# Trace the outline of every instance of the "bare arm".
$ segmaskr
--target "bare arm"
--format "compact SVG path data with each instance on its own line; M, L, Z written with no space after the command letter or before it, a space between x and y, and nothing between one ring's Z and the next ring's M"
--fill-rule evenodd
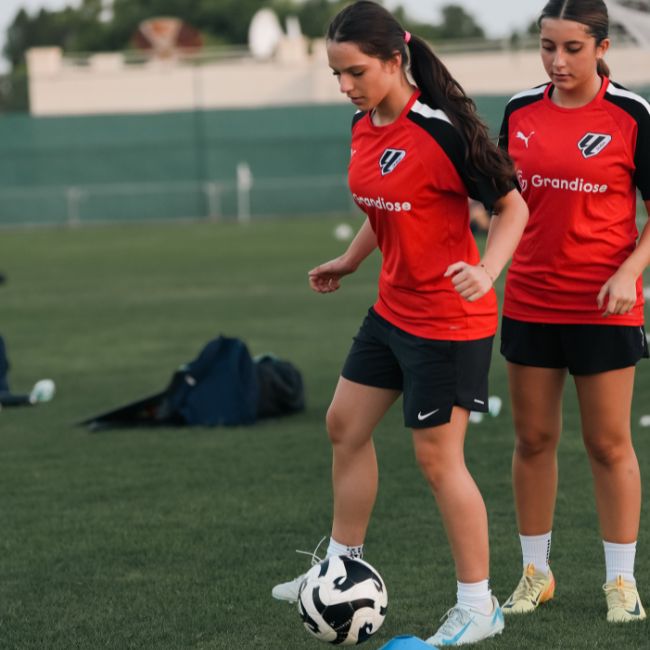
M463 298L469 301L476 301L488 292L514 252L524 231L528 218L528 209L525 202L517 190L513 190L498 200L495 206L496 211L491 220L486 246L482 260L478 265L473 266L463 261L459 261L449 266L444 277L451 277L455 288Z
M314 291L321 293L327 293L335 291L340 287L340 279L344 276L354 272L358 267L370 254L377 246L376 236L367 218L362 226L344 253L340 256L316 267L308 272L310 285Z
M642 232L637 245L634 251L619 268L615 274L603 285L597 297L598 308L604 308L603 316L606 317L613 314L625 314L632 310L636 303L637 298L636 291L636 281L650 263L650 220L648 220ZM650 215L650 200L645 201L646 212Z

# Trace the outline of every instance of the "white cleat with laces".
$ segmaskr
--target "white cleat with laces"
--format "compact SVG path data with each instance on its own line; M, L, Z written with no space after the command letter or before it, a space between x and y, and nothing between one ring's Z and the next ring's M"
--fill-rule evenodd
M646 619L646 613L641 603L639 595L635 584L625 581L620 575L615 579L602 585L606 595L608 610L607 617L607 621L613 623L626 623L634 621L641 621Z
M504 626L504 618L497 599L492 595L493 611L487 615L472 609L457 605L450 609L443 618L444 622L435 634L426 640L427 644L434 646L455 646L475 643L488 638L502 633Z
M300 587L305 576L304 573L293 579L293 580L275 585L272 590L272 597L276 599L293 603L297 602L299 594ZM327 537L323 537L315 548L313 552L309 552L300 550L296 550L297 553L307 555L311 557L311 566L314 566L323 560L317 556L318 550Z
M533 564L528 564L525 569L521 578L515 590L503 605L502 610L504 615L517 614L523 614L533 612L539 605L552 599L555 591L555 580L552 572L549 567L548 574L537 570Z

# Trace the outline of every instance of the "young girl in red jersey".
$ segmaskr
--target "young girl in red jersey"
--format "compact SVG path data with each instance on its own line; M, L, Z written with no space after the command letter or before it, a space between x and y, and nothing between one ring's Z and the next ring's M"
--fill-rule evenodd
M383 255L378 298L356 335L327 414L327 428L333 448L333 523L328 555L360 556L377 491L378 471L372 436L374 427L402 394L405 425L411 428L417 461L431 486L444 521L455 564L458 582L458 601L430 642L451 645L474 642L501 632L504 624L500 609L488 586L489 562L487 514L481 495L465 465L463 447L469 412L487 410L487 378L493 337L497 324L497 305L492 285L516 247L527 219L527 207L513 184L514 170L508 157L491 142L473 104L425 42L405 31L390 13L374 2L360 1L347 7L333 19L326 36L329 63L342 91L359 109L353 120L349 182L354 200L368 217L344 254L309 271L310 286L320 294L339 290L342 277L352 273L377 246ZM470 232L468 196L479 200L495 213L482 260ZM274 587L275 598L296 601L299 579Z
M500 142L514 159L522 192L530 211L530 220L507 275L501 350L508 362L516 441L513 464L513 481L524 568L522 580L503 607L504 614L530 612L554 595L554 577L548 565L558 478L556 453L562 425L562 394L567 372L573 375L581 413L583 437L593 475L597 507L605 549L607 621L626 622L646 618L635 584L634 563L641 504L640 470L632 443L630 423L635 364L649 354L643 322L642 273L650 261L650 228L646 225L637 243L636 213L637 187L650 211L650 107L645 100L611 81L603 58L609 46L607 8L602 0L550 0L540 14L541 58L551 82L514 96L507 106Z

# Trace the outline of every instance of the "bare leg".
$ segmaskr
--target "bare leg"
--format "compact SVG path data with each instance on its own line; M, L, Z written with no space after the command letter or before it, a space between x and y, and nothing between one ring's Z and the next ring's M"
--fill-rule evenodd
M416 457L420 466L432 489L443 520L455 562L457 577L460 582L474 583L487 579L489 575L489 555L487 515L482 497L465 464L463 447L469 412L454 406L451 421L447 424L431 428L413 430L413 435Z
M562 395L566 374L565 369L549 369L508 363L509 381L516 440L513 458L513 484L519 532L524 535L541 535L549 532L552 528L558 481L557 451L562 425Z
M632 444L630 420L635 367L621 369L592 375L576 376L575 380L581 412L584 442L589 456L594 481L596 501L603 537L606 541L624 544L636 541L638 535L641 504L641 482L638 461Z
M341 377L339 381L327 415L327 428L333 450L332 474L334 502L332 537L338 542L351 546L361 545L364 541L370 517L377 493L378 473L376 456L372 436L372 432L383 416L400 395L399 391L370 387L352 382Z

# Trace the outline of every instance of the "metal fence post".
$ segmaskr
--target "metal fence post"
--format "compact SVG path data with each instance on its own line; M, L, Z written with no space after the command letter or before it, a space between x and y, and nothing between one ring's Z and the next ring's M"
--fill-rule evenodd
M236 172L237 178L237 198L238 220L241 223L249 223L251 218L250 205L250 193L253 183L253 176L249 165L245 162L238 163Z
M222 216L222 212L220 198L220 187L218 183L212 181L204 183L204 191L206 195L208 212L207 216L209 220L218 221Z
M72 227L79 226L81 222L80 215L80 203L82 196L81 190L77 187L72 186L65 189L67 209L67 224Z

